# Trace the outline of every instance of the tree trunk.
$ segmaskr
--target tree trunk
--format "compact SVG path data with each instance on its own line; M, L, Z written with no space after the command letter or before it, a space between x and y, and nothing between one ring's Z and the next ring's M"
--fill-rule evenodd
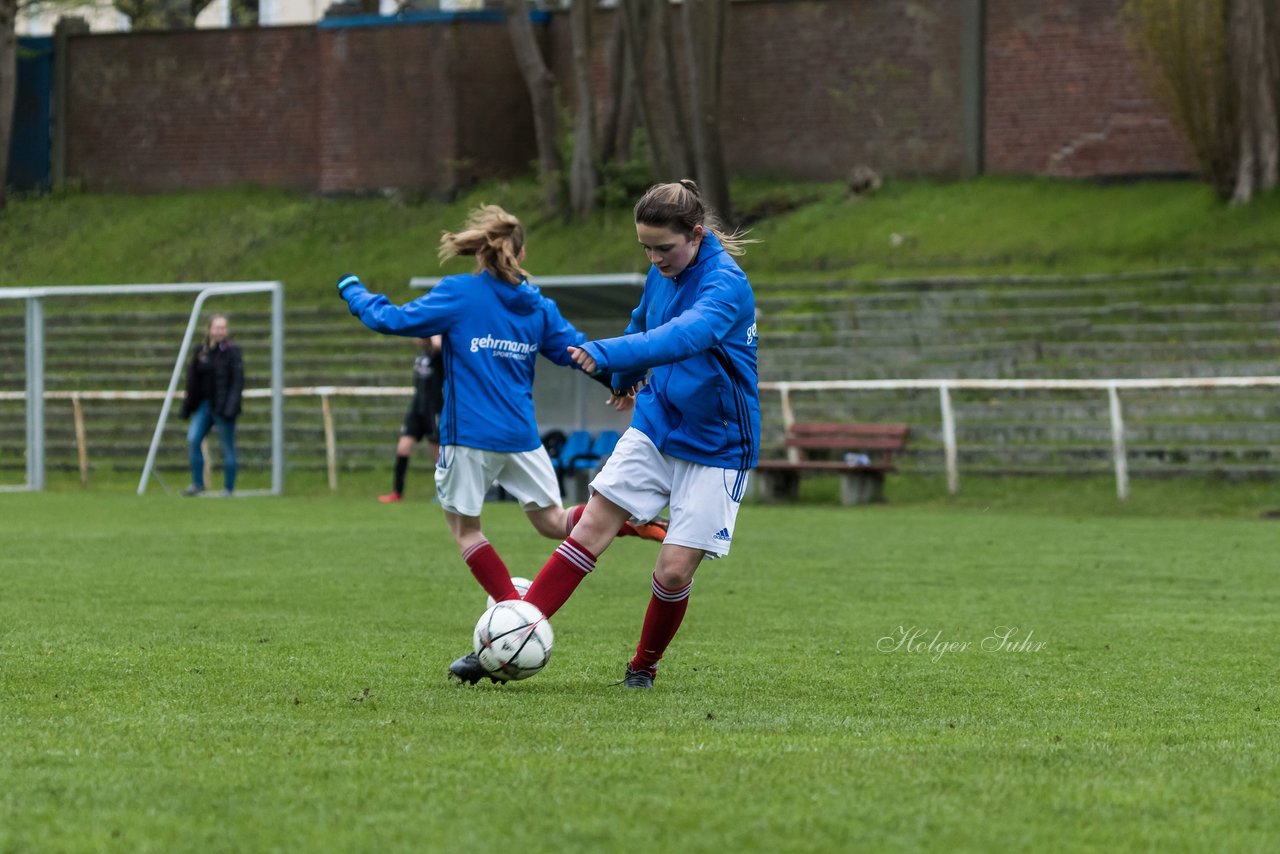
M586 218L594 208L597 183L595 159L595 114L593 93L591 87L591 25L592 5L591 0L572 0L569 13L572 38L572 51L576 96L574 140L569 189L571 210L576 217Z
M646 63L649 12L654 6L645 0L620 0L618 11L623 24L628 56L631 64L629 77L633 100L648 141L648 152L651 171L661 181L671 181L685 176L672 174L668 141L655 125L649 104L646 83L651 71Z
M624 18L619 9L610 38L608 58L609 100L602 127L600 157L602 163L609 163L614 159L618 149L619 131L626 99L624 98L625 76L624 71L627 66L628 52L624 37Z
M655 18L655 63L654 70L657 76L659 96L666 107L666 141L662 146L670 155L670 174L659 173L659 180L670 181L693 176L695 161L688 121L685 114L685 99L678 82L675 71L675 59L670 46L675 43L676 31L667 2L656 2L651 9Z
M1274 189L1277 178L1277 106L1269 55L1275 47L1269 46L1267 20L1262 0L1231 0L1229 26L1229 58L1238 108L1238 143L1235 184L1231 202L1237 204L1248 203L1256 193Z
M1260 178L1262 191L1274 190L1280 180L1280 87L1280 42L1276 41L1280 33L1280 3L1270 0L1259 6L1259 18L1263 28L1259 37L1262 44L1262 55L1258 78L1259 82L1258 105L1261 118L1259 139L1262 167Z
M16 20L17 0L0 0L0 208L4 207L7 197L9 156L13 126L16 94L17 53L16 38Z
M732 218L729 189L723 158L723 149L720 128L720 87L724 34L728 0L685 0L683 8L687 34L687 56L692 94L693 136L697 176L703 196L724 221L729 222Z
M508 26L517 60L529 91L532 105L538 154L540 178L543 186L543 213L549 217L558 216L561 210L561 198L562 162L556 146L558 131L556 96L556 81L544 62L534 34L525 0L505 0Z
M618 159L624 162L629 161L632 155L632 145L636 123L636 115L637 107L635 93L636 86L633 69L628 57L628 62L624 68L622 77L620 121L616 130L616 154Z

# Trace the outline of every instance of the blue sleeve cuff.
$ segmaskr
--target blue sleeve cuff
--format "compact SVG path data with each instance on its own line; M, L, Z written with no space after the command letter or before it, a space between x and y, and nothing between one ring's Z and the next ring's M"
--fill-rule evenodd
M610 373L608 367L605 355L601 347L595 342L588 341L580 345L581 349L588 353L596 364L596 375Z
M645 378L645 373L614 373L612 376L612 388L616 390L628 390Z

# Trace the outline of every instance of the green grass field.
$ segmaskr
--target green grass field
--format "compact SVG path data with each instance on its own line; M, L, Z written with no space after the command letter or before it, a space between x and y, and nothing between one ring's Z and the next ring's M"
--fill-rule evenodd
M613 687L634 644L647 596L654 544L620 540L555 621L557 651L547 670L522 684L457 687L444 678L445 665L466 647L484 598L457 556L436 507L422 498L388 508L351 493L216 502L69 489L42 494L0 494L0 851L851 851L1266 851L1280 839L1276 637L1280 635L1279 522L1258 518L1275 490L1220 486L1178 497L1186 484L1137 484L1128 506L1107 499L1106 482L979 485L953 500L908 483L891 486L892 504L873 508L744 506L731 558L701 570L687 620L650 694ZM533 574L555 544L538 538L511 504L489 506L486 531L517 574ZM1231 493L1209 513L1195 507Z

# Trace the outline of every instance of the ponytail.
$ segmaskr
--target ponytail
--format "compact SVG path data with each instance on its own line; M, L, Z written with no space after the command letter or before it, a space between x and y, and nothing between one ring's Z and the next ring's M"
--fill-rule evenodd
M438 254L439 260L443 262L456 256L476 256L479 268L512 285L519 285L528 275L521 267L518 259L524 245L523 229L518 219L497 205L483 205L471 211L463 229L456 233L446 231L442 233Z
M704 203L697 185L693 180L684 179L678 182L652 185L641 198L634 208L635 222L642 224L667 229L688 236L692 236L695 226L699 225L715 234L725 251L738 257L745 253L745 244L760 242L746 237L747 232L739 230L727 232L714 212Z

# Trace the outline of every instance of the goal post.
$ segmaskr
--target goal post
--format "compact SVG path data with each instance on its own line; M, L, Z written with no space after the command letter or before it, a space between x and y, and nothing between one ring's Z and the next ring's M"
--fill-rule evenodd
M171 409L178 382L182 377L192 339L196 332L201 309L209 296L269 292L272 298L271 321L271 408L272 486L268 494L279 495L283 490L283 285L279 282L258 282L254 283L228 283L207 285L198 292L173 370L137 490L138 495L143 495L153 470L160 443Z
M105 296L137 296L192 293L196 295L136 493L142 495L153 471L160 442L204 304L210 297L267 292L271 298L271 489L262 492L279 495L283 490L284 468L284 438L283 425L284 329L283 284L277 280L252 282L234 282L52 286L0 288L0 300L25 300L25 383L27 460L25 485L0 489L42 491L45 487L45 350L44 299L65 297L86 298Z

